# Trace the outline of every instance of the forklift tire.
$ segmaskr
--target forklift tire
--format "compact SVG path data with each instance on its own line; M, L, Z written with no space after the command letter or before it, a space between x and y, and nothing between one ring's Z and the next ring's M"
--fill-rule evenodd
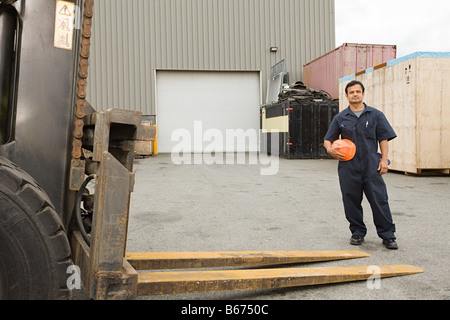
M7 159L0 157L0 300L45 300L68 299L71 294L66 284L68 267L72 265L70 247L67 236L60 219L47 195L28 174Z

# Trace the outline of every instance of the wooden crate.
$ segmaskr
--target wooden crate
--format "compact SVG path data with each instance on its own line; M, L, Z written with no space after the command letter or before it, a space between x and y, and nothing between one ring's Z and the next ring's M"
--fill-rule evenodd
M135 141L135 156L139 157L143 157L150 156L153 154L153 141Z
M151 139L149 140L143 140L135 141L135 157L140 158L144 157L148 157L154 154L156 150L154 150L155 139ZM144 127L151 127L152 125L150 121L142 121L141 124Z
M390 150L391 170L415 174L438 173L450 174L450 168L450 98L450 53L419 52L389 62L380 66L340 79L340 111L348 106L348 102L345 96L345 86L352 80L362 81L366 88L365 102L369 105L383 111L399 137L390 143Z

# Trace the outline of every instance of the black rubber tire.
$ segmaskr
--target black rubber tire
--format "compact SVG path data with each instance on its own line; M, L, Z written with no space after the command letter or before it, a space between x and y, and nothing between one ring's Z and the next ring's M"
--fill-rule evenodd
M0 299L7 300L45 300L68 299L71 295L66 283L68 277L67 268L72 265L70 247L67 236L60 219L46 194L29 175L7 159L0 157Z

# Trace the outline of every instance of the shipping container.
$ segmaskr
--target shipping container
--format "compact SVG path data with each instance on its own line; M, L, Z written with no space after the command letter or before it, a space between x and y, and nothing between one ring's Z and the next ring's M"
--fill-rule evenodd
M378 109L384 113L399 137L391 141L389 155L391 162L390 169L407 173L418 174L439 173L450 174L450 149L447 144L450 139L450 89L450 53L418 52L389 62L383 65L340 79L341 96L340 103L340 111L347 107L344 91L345 86L352 80L362 81L366 89L365 102L369 105Z
M328 92L334 99L339 99L339 79L349 75L354 74L384 63L388 61L396 59L397 50L395 45L356 44L352 44L346 43L332 51L310 62L303 67L303 81L307 87Z
M330 158L323 146L323 140L334 117L339 111L339 105L337 101L329 100L318 101L311 100L302 102L294 101L286 101L269 106L265 106L261 108L261 125L262 129L261 152L269 154L278 154L280 157L290 159L326 159Z

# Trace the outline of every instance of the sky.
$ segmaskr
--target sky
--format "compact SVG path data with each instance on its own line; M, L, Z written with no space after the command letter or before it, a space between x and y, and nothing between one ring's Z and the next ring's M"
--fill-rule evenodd
M336 48L345 43L378 44L397 45L397 58L419 51L450 52L450 0L335 0L336 16Z

